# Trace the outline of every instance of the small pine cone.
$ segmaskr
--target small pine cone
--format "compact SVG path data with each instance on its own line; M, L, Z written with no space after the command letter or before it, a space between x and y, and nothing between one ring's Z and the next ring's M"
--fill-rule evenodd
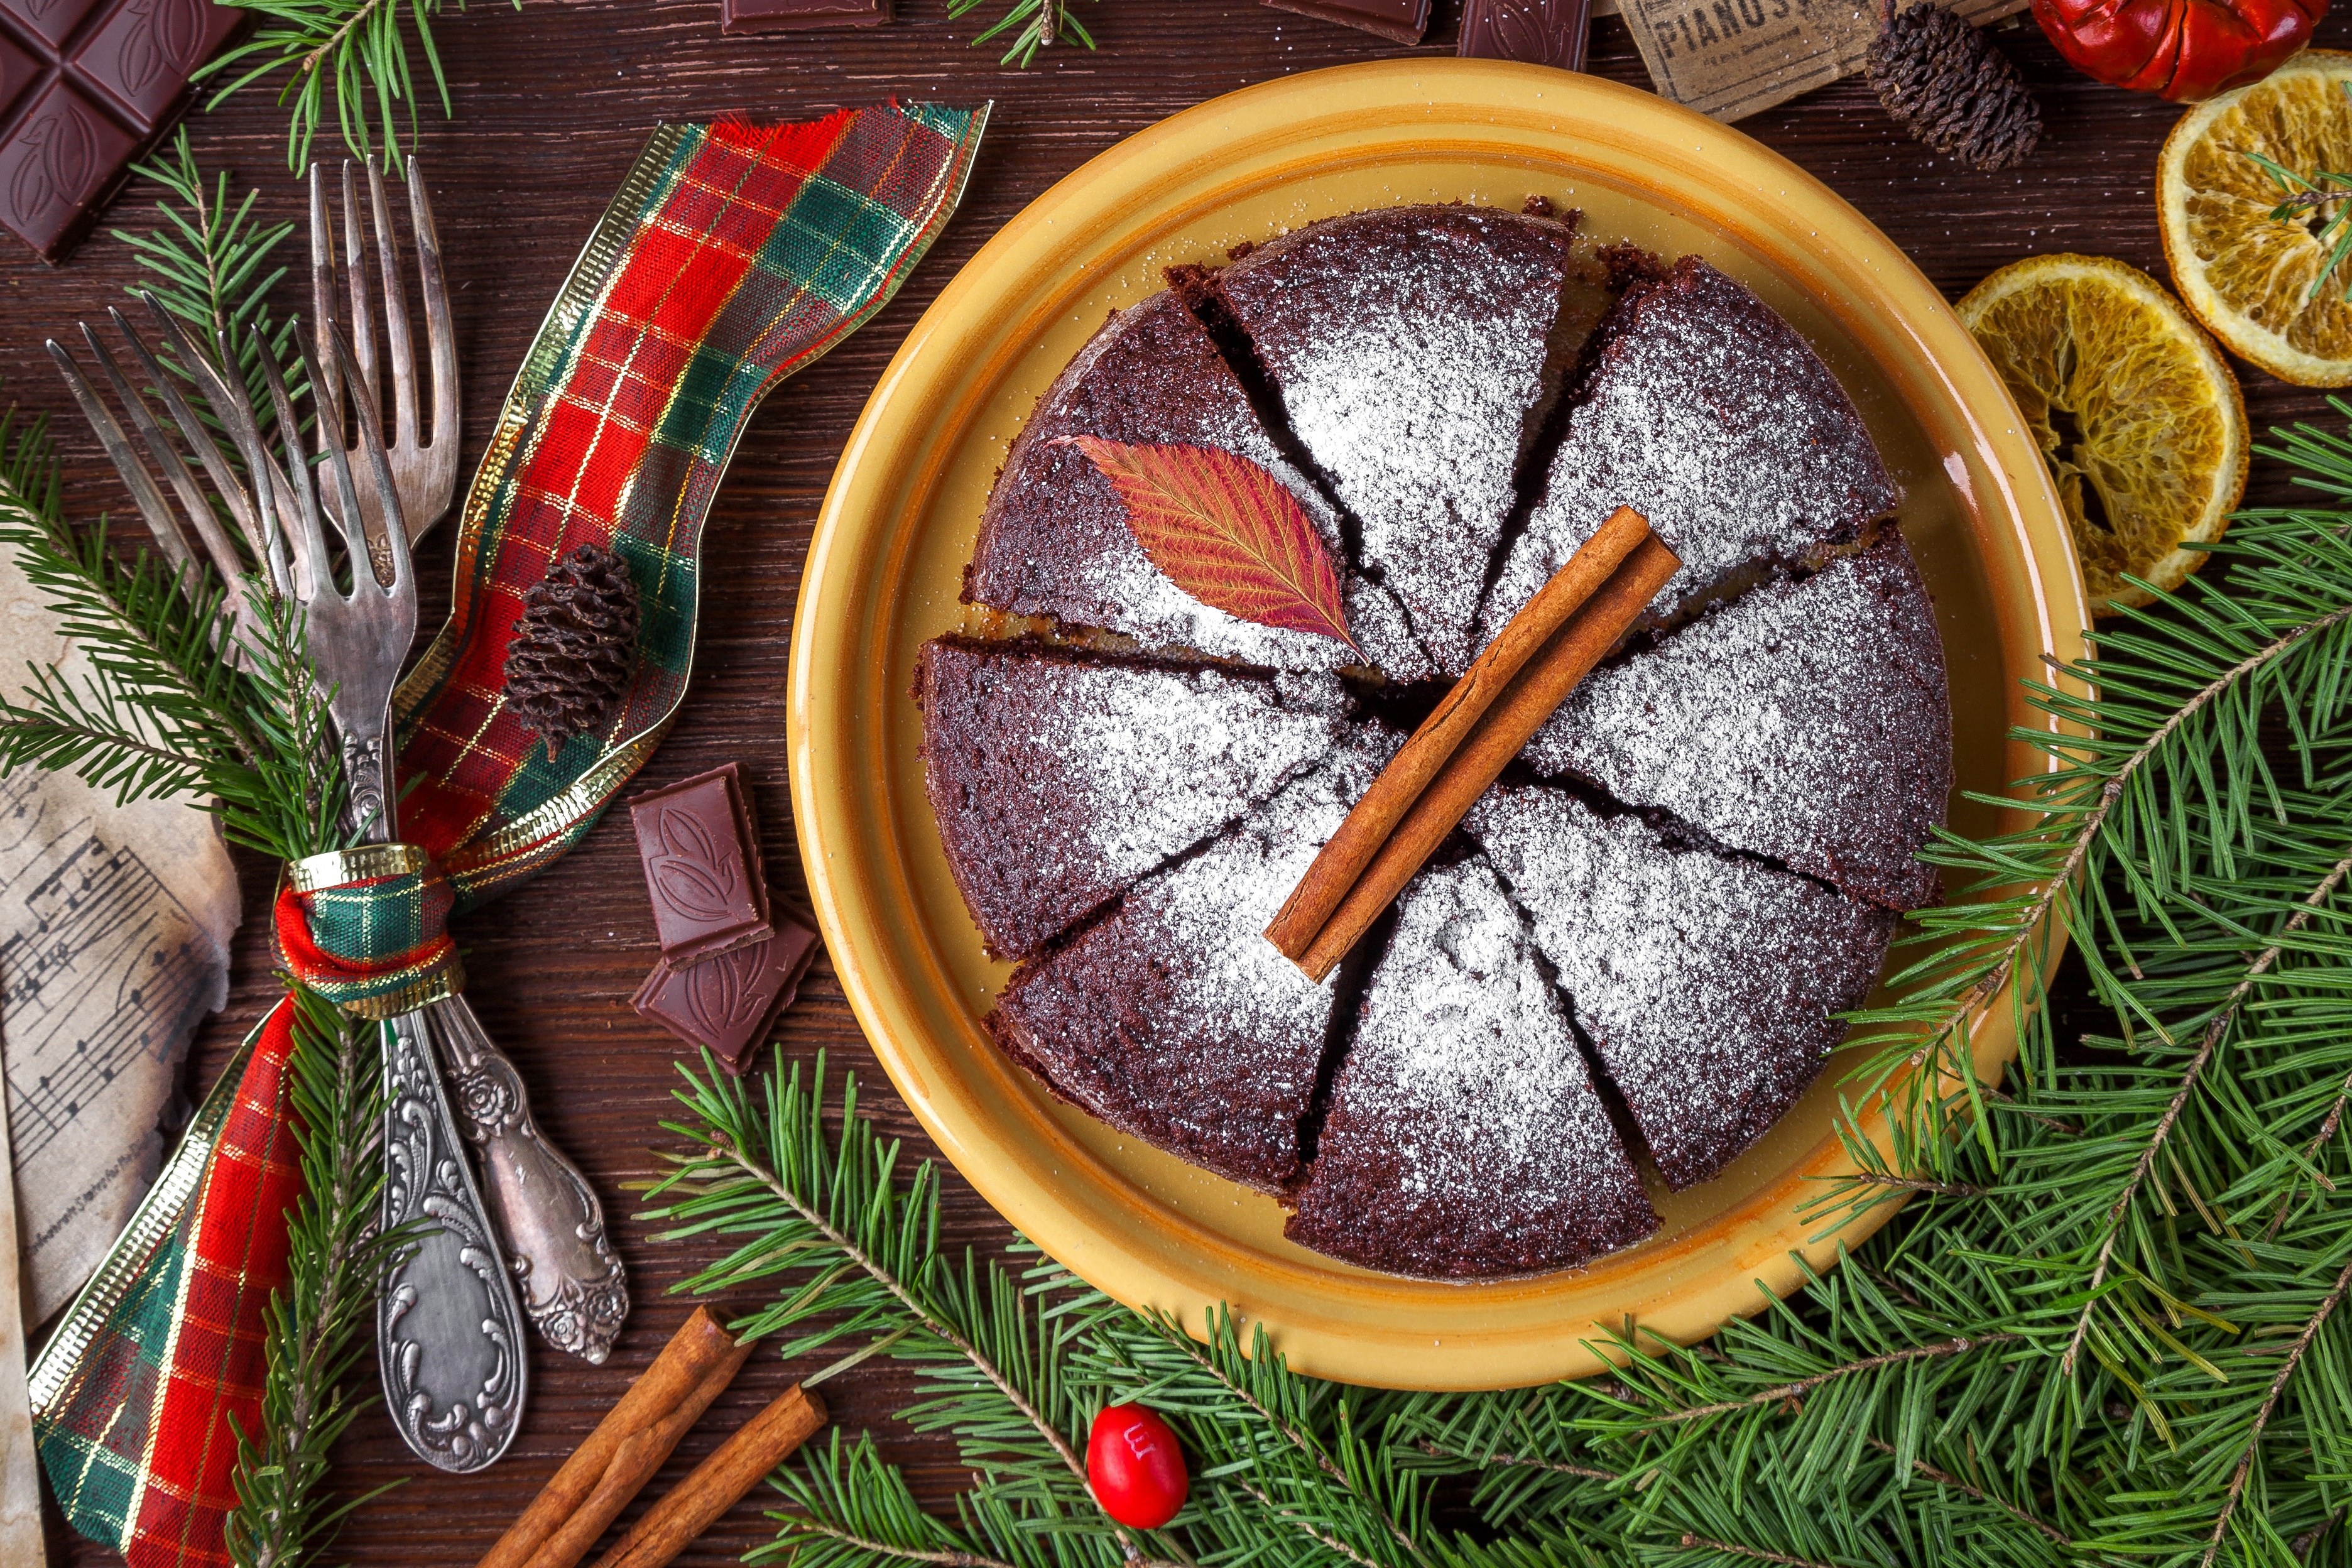
M542 582L530 589L508 652L505 669L508 705L522 722L545 740L551 761L563 742L593 730L610 714L630 679L639 624L639 596L625 563L607 550L587 543L554 562Z
M1867 54L1867 76L1885 110L1915 138L1983 170L1998 170L2020 163L2033 152L2042 132L2041 114L2014 64L1967 21L1932 0L1918 0L1903 11L1890 15Z

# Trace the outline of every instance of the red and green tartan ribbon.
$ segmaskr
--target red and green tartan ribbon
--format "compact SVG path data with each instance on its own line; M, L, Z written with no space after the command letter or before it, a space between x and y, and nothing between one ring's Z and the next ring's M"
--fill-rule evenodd
M769 389L831 349L887 301L953 212L984 126L987 111L895 104L794 126L666 125L649 140L563 286L524 362L464 506L451 618L396 695L403 844L310 860L292 869L275 914L282 952L295 975L363 1016L399 1011L457 978L444 921L539 872L580 839L655 748L677 715L693 660L702 524L751 412ZM45 1466L76 1530L120 1550L133 1568L231 1563L222 1528L233 1499L236 1430L258 1432L265 1302L285 1275L285 1209L296 1191L284 1082L289 1005L281 1005L233 1069L234 1099L201 1144L194 1131L35 1366L36 1423ZM593 542L626 560L643 604L635 678L609 723L548 753L503 703L502 664L525 595L560 554Z

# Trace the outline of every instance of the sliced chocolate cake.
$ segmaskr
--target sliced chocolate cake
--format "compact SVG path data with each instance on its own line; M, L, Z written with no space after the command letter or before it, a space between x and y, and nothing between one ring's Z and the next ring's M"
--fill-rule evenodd
M1297 1176L1300 1136L1331 1029L1338 977L1313 985L1260 934L1319 849L1396 747L1392 737L1360 729L1343 736L1324 765L1305 774L1209 847L1130 889L1112 911L1015 972L987 1023L1000 1047L1062 1098L1111 1125L1227 1178L1267 1191L1280 1191Z
M1575 258L1570 226L1551 219L1465 205L1419 205L1365 212L1318 222L1257 248L1213 277L1213 299L1246 336L1292 430L1359 527L1358 565L1398 595L1438 673L1459 675L1477 654L1476 611L1490 559L1512 509L1520 458L1541 426L1597 312L1561 307L1570 283L1597 297L1599 267Z
M1600 1097L1555 991L1541 971L1521 917L1482 858L1423 870L1402 895L1394 933L1373 972L1286 1236L1322 1253L1387 1272L1433 1278L1490 1278L1559 1270L1640 1240L1660 1223Z
M1289 466L1253 409L1250 399L1192 314L1174 294L1162 292L1115 315L1075 358L1040 401L1010 453L987 505L962 597L1003 611L1124 633L1155 648L1176 648L1290 668L1334 668L1355 661L1345 645L1330 637L1247 623L1194 599L1152 565L1128 526L1125 504L1085 454L1056 440L1081 434L1128 444L1213 446L1250 459L1274 473L1316 520L1335 563L1347 560L1338 523L1312 484ZM1391 595L1350 573L1343 588L1350 631L1369 658L1400 679L1426 674L1425 662Z
M1843 385L1797 331L1748 290L1695 257L1685 257L1658 278L1632 286L1601 330L1601 343L1526 530L1513 544L1484 607L1484 640L1490 639L1621 503L1641 511L1685 564L1652 606L1660 616L1738 574L1754 574L1818 558L1895 509L1900 495Z
M1891 528L1876 544L1800 581L1767 583L1585 679L1523 753L1538 773L1583 779L1626 805L1662 809L1725 846L1766 857L1863 899L1907 910L1937 900L1937 874L1913 857L1943 821L1953 778L1951 727L1944 657L1930 600L1906 542Z
M1883 963L1897 916L1756 861L1678 847L1633 815L1604 817L1563 789L1503 786L1487 793L1464 823L1530 920L1534 936L1668 1184L1678 1189L1710 1179L1776 1122L1811 1083L1846 1030L1832 1015L1861 1005Z
M1349 726L1347 692L1331 676L1268 674L1075 652L1028 641L988 641L947 637L924 645L915 689L923 712L927 788L952 870L992 955L1024 957L1135 880L1235 821L1250 806L1325 757Z

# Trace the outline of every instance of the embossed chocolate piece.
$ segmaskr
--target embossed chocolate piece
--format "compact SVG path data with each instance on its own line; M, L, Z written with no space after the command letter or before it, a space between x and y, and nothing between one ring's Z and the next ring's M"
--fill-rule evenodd
M773 934L755 823L740 767L733 763L635 798L629 805L665 958L683 963L710 957L766 940Z
M1567 70L1582 70L1585 62L1591 0L1465 0L1457 52L1460 57L1503 59L1549 66Z
M817 934L787 917L771 939L690 964L661 960L631 1000L635 1011L690 1045L706 1047L730 1073L741 1073L749 1050L765 1039L778 1016L795 999L798 985L814 959Z
M722 0L722 34L731 35L844 26L871 26L892 20L893 0Z
M1430 20L1431 0L1262 0L1267 6L1356 27L1408 46L1420 43Z
M247 14L207 0L0 0L0 221L52 265L61 261L127 178L129 166L166 131L192 96L188 77L236 33Z

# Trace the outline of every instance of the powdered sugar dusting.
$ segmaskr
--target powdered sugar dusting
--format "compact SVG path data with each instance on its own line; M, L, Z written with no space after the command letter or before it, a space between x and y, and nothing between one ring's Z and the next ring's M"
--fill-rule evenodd
M1291 428L1361 524L1361 563L1403 600L1423 644L1442 671L1460 672L1475 656L1475 610L1486 569L1513 501L1516 470L1528 420L1543 395L1549 336L1554 327L1569 262L1568 230L1511 215L1461 208L1409 208L1322 223L1255 253L1222 274L1218 284L1278 389Z
M1488 792L1465 822L1532 921L1534 934L1669 1182L1678 1187L1706 1179L1763 1133L1807 1086L1845 1030L1831 1015L1860 1005L1883 962L1895 917L1782 872L1701 852L1675 852L1635 816L1602 817L1570 795L1550 789L1506 787Z
M1402 894L1395 932L1373 973L1292 1234L1310 1246L1402 1271L1448 1276L1488 1276L1567 1267L1644 1234L1656 1224L1549 984L1537 968L1521 920L1483 859L1423 870Z
M1944 660L1930 604L1899 533L1862 554L1839 560L1802 582L1767 584L1669 635L1659 647L1588 677L1528 746L1524 758L1544 773L1577 775L1629 805L1664 808L1728 846L1767 856L1863 897L1907 910L1935 900L1937 875L1913 858L1943 819L1952 780L1951 735Z
M1744 288L1690 257L1664 281L1627 298L1551 465L1545 492L1507 561L1486 610L1486 634L1490 638L1620 504L1636 508L1685 563L1651 606L1660 614L1744 564L1795 562L1823 543L1845 539L1896 505L1897 492L1843 387L1800 335Z

